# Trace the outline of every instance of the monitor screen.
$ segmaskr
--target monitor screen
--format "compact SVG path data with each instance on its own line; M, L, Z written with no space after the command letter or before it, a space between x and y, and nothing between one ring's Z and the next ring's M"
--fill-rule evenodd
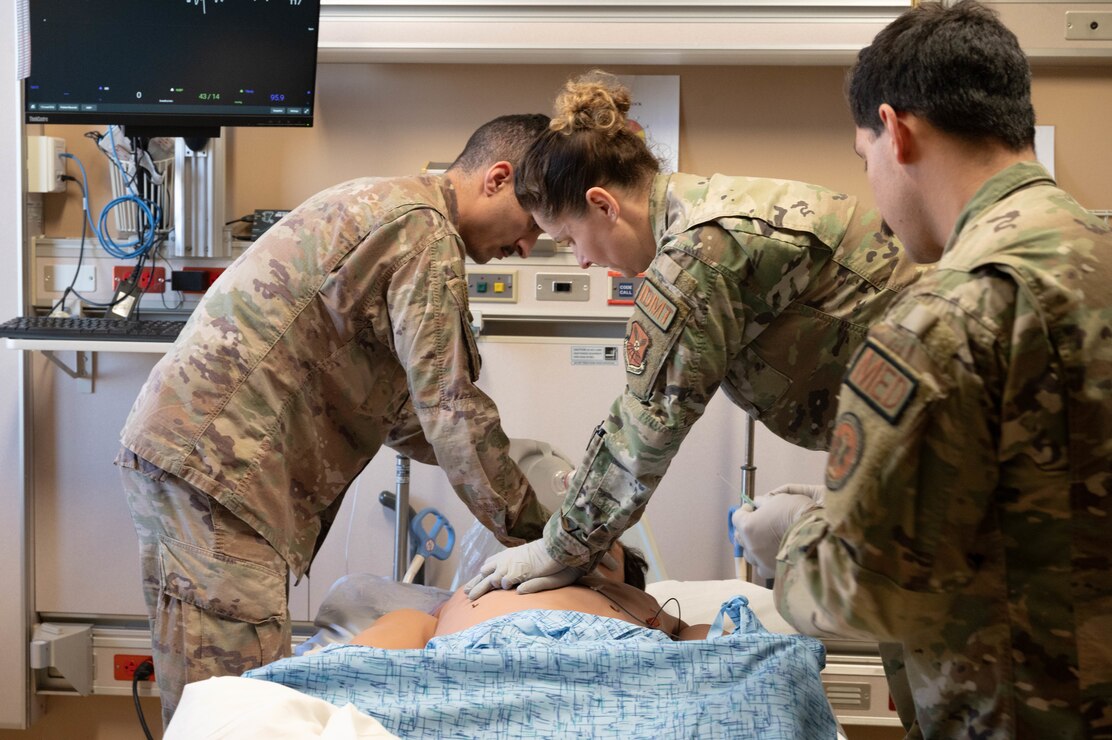
M31 67L25 86L25 110L27 123L119 124L139 135L185 136L217 134L220 126L312 126L320 0L29 0Z

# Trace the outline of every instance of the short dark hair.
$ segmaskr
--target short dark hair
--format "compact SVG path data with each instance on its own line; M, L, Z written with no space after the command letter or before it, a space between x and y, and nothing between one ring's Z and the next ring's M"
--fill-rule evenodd
M553 218L564 215L579 216L587 210L585 194L591 187L637 186L659 172L660 164L643 137L634 131L627 116L632 104L631 93L613 75L597 70L568 81L557 100L555 115L548 130L539 137L518 166L514 186L519 203L526 210Z
M548 128L550 118L543 114L513 114L498 117L481 126L472 134L461 153L448 169L470 173L500 161L508 161L516 167L538 136Z
M885 102L897 111L913 113L943 132L972 141L997 140L1016 152L1033 146L1035 117L1030 95L1031 78L1029 63L1014 34L1002 24L995 13L974 0L963 0L948 8L938 2L926 2L904 13L876 35L872 43L861 51L847 81L847 95L856 127L879 133L882 127L877 108Z
M624 554L624 566L623 579L625 583L641 590L646 590L646 576L649 565L642 552L636 548L628 546L619 541L619 545L622 549Z

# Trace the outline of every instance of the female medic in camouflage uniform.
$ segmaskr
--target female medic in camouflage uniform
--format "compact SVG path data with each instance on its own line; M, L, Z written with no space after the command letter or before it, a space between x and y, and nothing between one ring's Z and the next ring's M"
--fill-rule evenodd
M538 537L548 515L507 453L508 443L493 402L475 386L480 360L469 325L464 256L479 262L531 250L540 231L516 201L512 181L515 164L549 120L544 115L505 116L480 127L445 176L353 180L314 195L271 229L240 257L208 291L171 351L154 368L125 425L118 462L140 541L144 590L151 618L155 669L167 723L186 681L232 674L290 654L287 572L300 578L306 571L351 483L383 444L423 462L439 464L470 511L508 546Z
M829 442L838 389L845 367L868 328L916 272L904 266L899 245L854 198L803 182L725 176L663 175L643 139L628 127L629 92L610 75L596 72L566 84L549 131L539 138L523 161L516 179L518 198L552 237L571 246L581 264L601 263L629 274L646 273L627 330L624 354L628 384L592 437L561 510L547 523L544 540L492 556L468 590L474 599L490 588L515 586L524 592L564 585L593 565L623 531L635 524L678 448L719 386L739 406L784 439L816 450Z

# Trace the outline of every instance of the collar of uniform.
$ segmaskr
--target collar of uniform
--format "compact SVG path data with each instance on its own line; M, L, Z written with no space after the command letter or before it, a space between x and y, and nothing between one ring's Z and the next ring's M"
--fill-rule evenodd
M459 216L457 195L452 182L449 178L443 175L437 175L434 180L439 184L441 193L445 207L445 213L458 231L459 225Z
M668 209L667 205L668 195L668 188L671 176L666 174L659 174L654 177L650 192L649 205L649 216L656 243L660 245L667 228L667 219Z
M987 180L970 200L958 218L951 236L942 253L949 253L967 224L974 220L984 210L1018 190L1039 183L1054 185L1054 180L1043 166L1037 162L1028 161L1011 165Z

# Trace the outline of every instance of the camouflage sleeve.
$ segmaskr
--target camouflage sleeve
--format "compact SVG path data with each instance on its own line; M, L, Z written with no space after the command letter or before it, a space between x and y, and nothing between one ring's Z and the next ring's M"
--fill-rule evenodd
M637 294L633 313L627 327L625 354L627 387L612 405L607 419L597 428L572 481L561 511L549 521L544 531L550 556L573 567L593 564L624 531L634 525L693 424L701 417L725 375L727 358L735 356L743 340L743 322L736 308L742 304L737 281L698 260L682 266L666 251L655 257ZM721 231L711 226L689 236L690 240L707 237Z
M541 536L548 514L508 453L509 443L493 401L475 385L480 370L480 358L469 321L467 292L458 237L446 230L430 236L392 276L387 296L396 354L406 370L412 405L424 436L457 494L479 520L505 545L512 546ZM412 424L409 431L397 430L399 436L413 441Z
M960 306L971 306L988 316L996 309L980 302L995 292L977 284L966 297L919 296L901 303L872 329L845 375L826 472L826 507L804 517L785 536L779 553L775 589L778 608L789 622L808 635L899 641L955 617L951 610L955 593L973 581L978 550L985 546L980 528L997 482L996 452L997 382L1003 375L1003 346L994 328Z
M385 439L384 444L395 451L412 459L430 465L438 465L435 450L425 437L420 418L413 407L412 403L407 401L398 414L397 420Z

